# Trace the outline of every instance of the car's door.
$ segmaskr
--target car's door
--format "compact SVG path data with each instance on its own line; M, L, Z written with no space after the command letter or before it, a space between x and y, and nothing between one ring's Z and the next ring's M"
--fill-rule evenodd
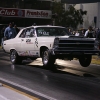
M35 48L35 40L36 38L33 26L32 28L27 28L23 34L23 37L21 37L21 55L26 56L31 56L36 55Z

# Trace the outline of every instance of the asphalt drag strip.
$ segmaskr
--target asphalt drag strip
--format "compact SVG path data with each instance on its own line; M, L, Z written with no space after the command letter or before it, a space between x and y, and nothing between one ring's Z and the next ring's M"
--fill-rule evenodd
M11 91L11 90L14 91L15 94L13 94L13 96L16 95L16 93L18 94L19 92L21 96L21 94L27 97L27 98L31 98L31 99L24 99L23 97L21 100L57 100L58 99L52 98L52 97L46 95L39 92L33 90L18 84L4 79L6 79L0 78L0 81L3 87L10 89L8 90L9 93L9 90ZM18 99L4 99L4 100L18 100ZM11 94L11 97L12 97L12 94ZM15 93L15 92L17 92ZM0 93L0 94L2 94Z
M39 100L41 99L36 98L25 93L15 89L7 85L0 83L0 100Z

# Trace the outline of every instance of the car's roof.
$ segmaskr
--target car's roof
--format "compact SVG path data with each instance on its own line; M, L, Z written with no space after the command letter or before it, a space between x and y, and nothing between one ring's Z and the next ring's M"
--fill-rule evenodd
M37 25L39 26L35 25L37 26L31 26L23 28L24 29L32 27L34 28L43 27L55 27L66 28L61 26L57 26L47 25Z

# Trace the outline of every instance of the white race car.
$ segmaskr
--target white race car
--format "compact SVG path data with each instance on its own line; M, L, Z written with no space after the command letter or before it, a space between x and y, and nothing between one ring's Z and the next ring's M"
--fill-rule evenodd
M87 38L76 36L74 36L70 35L70 34L65 27L57 26L44 25L42 26L32 26L21 29L17 36L15 38L7 40L4 41L3 46L4 51L10 53L10 59L13 64L21 64L23 59L30 58L33 60L34 60L41 57L44 66L52 66L57 58L61 59L65 59L65 58L69 60L73 60L73 58L75 58L79 59L80 64L84 67L86 67L90 65L92 57L92 55L96 55L100 52L98 42L94 39L96 38Z

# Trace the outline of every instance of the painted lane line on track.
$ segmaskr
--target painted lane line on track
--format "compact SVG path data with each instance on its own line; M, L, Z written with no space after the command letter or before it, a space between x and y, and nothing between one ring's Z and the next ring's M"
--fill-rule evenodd
M29 98L28 100L41 100L33 96L31 96L28 94L20 91L14 88L13 88L10 86L3 84L3 87L10 89L16 92L25 96Z
M2 100L11 100L6 98L6 97L3 96L3 95L0 95L0 98L2 98ZM1 99L0 100L1 100Z
M7 80L0 77L0 80L13 85L17 87L19 87L25 90L37 95L45 98L49 100L58 100L56 99L51 97L41 93L36 91L23 86L13 82Z
M2 83L0 83L0 88L2 85Z

